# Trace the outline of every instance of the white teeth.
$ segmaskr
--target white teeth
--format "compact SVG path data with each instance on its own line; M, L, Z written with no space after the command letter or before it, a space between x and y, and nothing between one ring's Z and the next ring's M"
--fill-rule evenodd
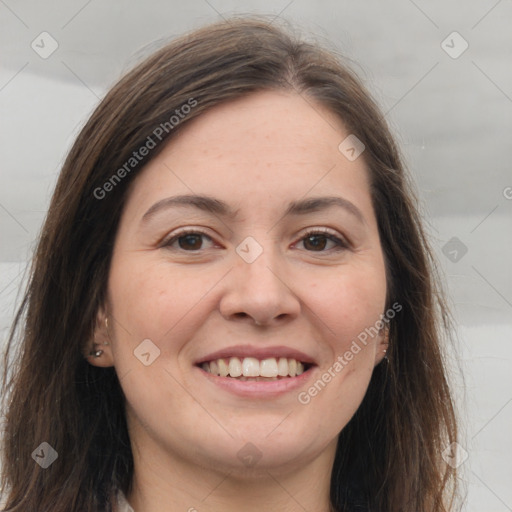
M229 375L232 377L240 377L242 374L242 365L239 358L233 357L229 359Z
M211 361L210 364L210 372L215 375L218 375L219 373L218 365L217 361Z
M271 358L260 361L260 368L259 372L260 376L265 377L277 377L278 373L278 365L275 358Z
M243 358L242 367L242 372L244 377L256 377L260 376L260 362L255 358L249 357Z
M284 377L288 376L288 362L287 358L280 357L278 361L278 375L280 376L284 376Z
M260 361L256 358L252 357L240 358L236 357L232 357L228 360L223 358L200 364L203 370L217 376L226 377L239 378L239 380L258 380L259 377L275 380L279 377L294 377L302 374L305 370L304 363L292 358L279 357L278 359L274 358L267 358Z
M229 375L229 368L224 359L218 359L217 362L219 371L219 375L222 377L225 377Z
M288 374L292 377L295 377L297 373L297 361L294 359L288 359L288 366L289 370Z

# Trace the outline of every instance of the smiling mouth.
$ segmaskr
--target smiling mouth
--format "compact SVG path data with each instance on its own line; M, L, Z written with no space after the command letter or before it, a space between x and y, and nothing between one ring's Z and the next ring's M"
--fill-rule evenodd
M239 357L233 357L229 358L222 358L202 363L198 365L202 370L215 376L226 377L242 381L269 381L286 379L298 376L309 370L313 365L309 363L302 362L293 358L278 357L267 358L260 360L253 357L237 358Z

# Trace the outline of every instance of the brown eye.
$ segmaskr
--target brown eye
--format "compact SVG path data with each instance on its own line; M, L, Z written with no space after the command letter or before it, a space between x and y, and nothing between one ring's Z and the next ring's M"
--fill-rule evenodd
M319 231L321 232L311 232L306 234L301 240L305 249L311 252L327 252L333 250L342 250L348 248L348 245L341 239L330 233Z
M325 235L312 235L304 238L304 247L309 250L317 251L321 251L326 248L327 243L327 239Z
M204 249L210 248L213 241L209 236L201 232L195 231L188 232L182 232L169 239L169 240L161 245L161 246L175 250L192 251L198 251ZM205 243L211 245L204 247Z
M181 249L188 250L199 250L203 244L202 235L198 234L186 234L188 235L181 236L176 240L178 240L178 244Z

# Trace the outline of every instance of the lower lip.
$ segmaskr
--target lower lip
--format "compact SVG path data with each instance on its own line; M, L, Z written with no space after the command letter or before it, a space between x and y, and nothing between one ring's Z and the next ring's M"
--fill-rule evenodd
M217 376L205 371L199 367L195 367L197 371L214 384L234 394L242 397L259 398L271 398L295 391L303 386L310 378L315 368L314 366L298 376L270 381L241 381L235 378Z

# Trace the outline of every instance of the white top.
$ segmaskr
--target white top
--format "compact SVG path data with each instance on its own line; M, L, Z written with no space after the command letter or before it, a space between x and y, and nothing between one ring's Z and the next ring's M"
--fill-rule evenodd
M121 490L117 490L117 502L115 512L135 512L128 502L124 494Z

